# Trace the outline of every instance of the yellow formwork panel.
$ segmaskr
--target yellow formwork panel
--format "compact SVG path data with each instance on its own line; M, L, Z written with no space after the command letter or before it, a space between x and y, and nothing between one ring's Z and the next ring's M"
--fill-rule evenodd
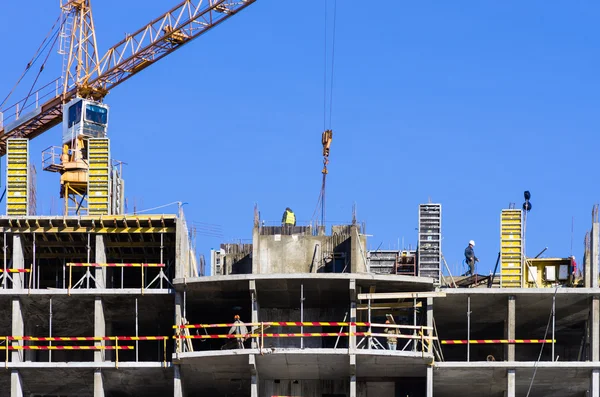
M523 287L522 254L523 245L522 232L522 210L502 210L501 219L500 241L501 267L501 275L500 280L502 288Z
M6 211L7 215L28 215L29 205L29 199L28 195L29 191L29 163L28 159L29 145L29 140L25 138L12 138L7 140L7 155L6 170L7 180L6 185L7 189L6 200Z
M109 138L93 138L88 140L88 159L89 163L88 186L88 196L87 200L88 206L88 214L93 215L108 215L110 212L110 163L109 142Z

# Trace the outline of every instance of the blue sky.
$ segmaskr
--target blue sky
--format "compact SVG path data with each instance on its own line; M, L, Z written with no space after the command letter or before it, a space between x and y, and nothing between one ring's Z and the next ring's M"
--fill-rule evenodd
M415 246L418 204L430 200L443 204L443 251L452 269L458 266L468 239L474 239L483 274L493 267L499 247L499 212L511 202L521 205L523 190L531 190L533 209L529 215L527 250L533 254L548 246L547 256L568 256L571 251L571 224L574 217L573 253L581 260L585 230L589 229L591 206L600 200L600 189L596 177L600 122L600 59L598 26L600 3L591 0L546 2L536 1L388 2L383 6L350 0L339 0L338 8L331 152L327 192L328 221L350 221L353 202L357 205L359 220L366 222L370 248L396 248L399 240ZM258 203L263 219L278 221L285 206L293 207L300 222L311 219L321 184L321 134L323 127L323 86L324 0L289 1L259 0L243 12L119 86L105 98L111 109L109 130L113 158L125 161L126 194L130 211L184 200L187 220L219 225L224 238L198 235L199 250L206 254L222 241L251 238L253 203ZM0 69L0 97L7 94L59 13L58 1L37 1L26 10L16 2L4 3L0 14L0 36L4 38ZM176 1L94 1L93 7L100 52L174 5ZM57 175L38 171L38 208L44 213L59 212ZM40 170L42 149L60 143L60 129L55 129L32 141L32 158ZM54 52L39 82L51 81L59 75L60 56ZM21 99L32 79L28 79L12 99Z

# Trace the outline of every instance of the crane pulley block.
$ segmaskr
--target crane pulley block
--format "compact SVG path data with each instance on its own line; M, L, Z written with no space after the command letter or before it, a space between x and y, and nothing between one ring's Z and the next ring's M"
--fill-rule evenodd
M330 152L330 147L332 140L332 130L325 130L322 135L323 155L324 157L328 157Z

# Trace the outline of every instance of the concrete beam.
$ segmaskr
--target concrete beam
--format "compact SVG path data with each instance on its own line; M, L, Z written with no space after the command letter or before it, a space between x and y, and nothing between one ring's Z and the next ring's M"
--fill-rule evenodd
M401 293L370 293L358 294L358 300L365 300L369 299L373 300L384 299L413 299L426 298L445 297L447 293L443 292L405 292Z
M106 254L104 235L97 234L95 237L95 263L107 263ZM96 288L100 288L102 289L106 288L106 281L107 267L96 267L94 271L95 272L94 276L96 281Z
M12 265L12 269L22 269L26 268L24 258L24 254L21 236L16 233L13 237ZM11 275L13 282L13 289L22 289L25 287L24 282L24 273L15 273Z

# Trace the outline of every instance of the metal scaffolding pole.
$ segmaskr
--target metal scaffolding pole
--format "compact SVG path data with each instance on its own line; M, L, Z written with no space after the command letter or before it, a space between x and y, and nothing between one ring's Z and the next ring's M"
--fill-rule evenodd
M49 337L52 337L53 308L52 307L52 298L50 295L49 302ZM53 361L52 360L52 350L49 350L49 362ZM48 346L52 346L52 341L50 341Z
M300 320L302 324L304 321L304 301L303 282L301 285L300 310L300 314L301 318ZM301 349L305 348L304 347L304 339L305 338L301 337ZM303 335L304 331L304 327L305 326L301 325L301 332Z
M470 306L471 302L471 299L470 294L467 298L467 349L467 362L471 361L470 360L470 318L471 310Z
M555 361L555 312L556 300L556 296L554 293L552 300L552 361Z
M138 331L138 299L136 296L135 301L135 334L136 338L139 336ZM135 346L136 354L136 362L140 361L139 360L139 340L136 340L136 348Z

